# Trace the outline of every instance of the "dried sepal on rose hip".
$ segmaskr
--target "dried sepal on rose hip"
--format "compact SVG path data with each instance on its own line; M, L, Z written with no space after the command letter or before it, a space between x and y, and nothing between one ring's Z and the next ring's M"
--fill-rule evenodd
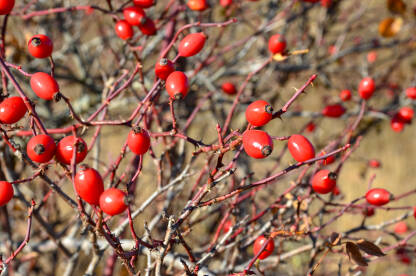
M127 144L130 150L134 153L138 155L141 155L145 153L149 150L150 146L150 137L148 133L145 129L136 126L129 132L127 140Z
M248 130L243 133L243 147L248 156L258 159L262 159L265 158L271 154L273 150L273 141L267 132L260 130Z
M116 188L109 188L102 193L99 200L99 204L102 211L107 214L112 216L120 214L126 210L128 205L128 198L126 194L122 191Z

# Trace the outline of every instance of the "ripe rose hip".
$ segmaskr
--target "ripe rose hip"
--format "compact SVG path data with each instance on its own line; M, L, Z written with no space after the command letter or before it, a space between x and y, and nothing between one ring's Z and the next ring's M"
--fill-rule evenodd
M375 51L370 51L367 55L367 61L370 63L374 63L377 59L377 52Z
M416 220L416 206L414 207L413 208L413 215L415 218Z
M333 104L335 105L329 105L325 107L322 111L322 115L326 116L327 117L336 118L340 117L344 114L346 110L345 109L342 105L338 104Z
M373 207L369 206L370 207L365 208L362 213L366 216L369 217L373 216L375 213L375 211Z
M237 93L237 92L236 88L234 84L230 82L226 82L224 83L223 83L221 87L224 93L231 95L233 95Z
M120 190L116 188L109 188L102 193L99 199L99 204L102 211L107 214L111 216L117 215L120 214L125 211L127 207L126 202L126 194Z
M208 4L207 4L206 0L188 0L187 5L189 8L190 9L196 11L202 11L208 8Z
M103 181L101 176L95 169L86 167L87 166L82 166L75 176L74 179L75 188L78 195L85 201L92 205L98 205L99 203L100 197L104 190Z
M155 0L133 0L134 5L141 8L148 8L155 4Z
M12 184L6 181L0 181L0 207L6 205L12 198L14 194L14 190Z
M255 241L253 247L253 251L254 255L257 255L260 251L265 243L266 243L268 239L262 235L263 236L259 236ZM266 258L272 254L274 250L275 244L274 246L274 241L271 239L266 246L266 247L263 252L259 255L258 259L262 260Z
M127 7L123 9L123 14L126 21L131 25L136 26L140 26L144 21L146 15L144 11L141 8L134 6L130 7Z
M134 33L132 26L125 20L119 20L115 25L115 31L117 35L118 36L122 39L124 40L131 39L129 38L133 37Z
M62 163L67 165L71 164L73 153L75 141L75 137L73 136L66 136L58 142L57 148L56 151L56 157L58 161ZM88 152L87 144L86 143L83 139L78 137L77 148L77 150L75 158L75 163L77 164L83 161L85 158Z
M404 128L406 122L402 120L399 116L395 115L391 120L390 125L393 131L397 132L401 132Z
M320 0L320 3L322 7L324 7L329 8L332 4L332 0Z
M288 141L288 148L292 156L296 161L301 162L311 159L315 157L315 151L313 146L307 138L302 135L295 134L290 137Z
M246 153L250 156L257 159L261 159L267 157L272 153L273 149L273 142L271 138L265 131L259 130L246 130L243 135L243 146Z
M406 96L410 99L416 99L416 87L411 87L407 88L405 92L406 92Z
M263 100L257 100L249 105L247 108L245 113L247 121L254 126L263 126L269 122L272 118L273 110L272 106L267 102Z
M286 45L286 41L283 35L277 34L275 34L269 38L268 45L269 51L273 54L283 53L285 51Z
M59 92L59 86L55 79L53 77L46 73L42 72L38 72L34 74L33 74L30 81L30 85L35 94L39 97L46 100L52 100L57 92Z
M403 221L396 223L396 224L394 228L394 232L397 234L403 234L407 232L408 230L407 224L404 222Z
M359 85L358 91L361 98L366 100L370 98L373 94L375 90L375 84L373 79L369 77L366 77L362 79Z
M345 102L350 100L351 98L351 91L349 90L343 90L341 91L339 96L341 100Z
M412 108L410 107L402 107L399 111L397 115L401 120L407 123L409 123L411 122L414 115L414 112Z
M373 188L375 189L370 189L366 194L365 196L368 203L372 205L379 206L385 205L385 204L389 203L389 202L392 197L392 195L387 190L380 188Z
M134 129L130 131L128 136L127 143L130 150L134 153L138 155L141 155L147 152L150 147L150 137L147 131L139 127L135 127Z
M27 110L27 108L23 101L21 97L15 96L14 97L10 97L3 100L0 104L0 122L4 124L12 124L17 122L21 119L22 119L25 114Z
M328 170L319 170L312 178L311 183L313 190L317 193L322 194L326 194L332 191L336 185L336 179L337 177L335 173L331 172Z
M233 0L220 0L220 4L222 7L226 7L230 6L233 2Z
M336 186L332 189L331 193L332 191L332 194L336 196L340 194L341 193L338 187Z
M186 75L183 72L179 71L173 71L168 77L166 81L166 89L171 98L178 99L183 99L187 95L189 88L188 80Z
M39 35L35 35L29 40L28 44L28 48L29 52L33 57L38 58L46 58L50 56L51 56L53 49L53 44L49 37L45 35L41 34L37 34Z
M39 163L44 163L48 162L52 159L55 154L56 149L56 145L54 139L48 135L42 134L34 136L30 139L28 143L26 148L28 157L33 161Z
M310 124L309 122L305 128L307 132L314 132L314 131L316 127L316 125L312 122L310 122Z
M15 2L15 0L0 0L0 15L5 15L10 13L14 6Z
M163 80L166 80L171 73L175 70L174 65L171 61L165 58L163 58L159 60L155 67L155 75L159 78Z
M372 168L379 168L381 165L380 161L379 161L375 159L371 159L370 161L369 159L368 165Z
M150 36L155 35L157 31L153 20L147 17L146 16L143 20L143 22L139 27L140 31L145 35Z
M193 33L189 34L182 39L178 47L179 55L183 57L189 57L193 56L197 54L201 51L204 46L206 40L206 36L204 33L200 32L201 33Z

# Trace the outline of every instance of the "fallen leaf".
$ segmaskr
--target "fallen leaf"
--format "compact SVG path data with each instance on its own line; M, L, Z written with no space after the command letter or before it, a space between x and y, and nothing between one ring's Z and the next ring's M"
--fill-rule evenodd
M405 13L406 9L406 4L401 0L387 0L387 6L388 10L392 12L393 13L397 13L401 14Z

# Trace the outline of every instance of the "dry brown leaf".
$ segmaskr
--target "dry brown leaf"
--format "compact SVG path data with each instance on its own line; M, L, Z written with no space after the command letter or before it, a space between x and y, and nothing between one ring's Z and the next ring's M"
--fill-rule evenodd
M387 255L383 253L379 247L372 243L368 241L364 240L360 240L357 242L357 246L362 250L368 254L370 255L377 256L384 256Z
M358 265L363 266L368 266L368 264L364 257L362 255L360 251L358 246L354 243L350 242L346 242L346 251L349 257L353 259Z
M401 0L387 0L387 6L388 10L394 13L397 13L401 14L405 13L406 9L406 4Z
M402 18L398 17L399 18L390 18L392 17L384 19L380 22L378 32L379 30L379 34L384 37L392 37L396 35L400 30L402 26L403 22Z
M329 241L333 247L334 246L339 245L341 241L341 235L338 233L333 232L330 237L329 240Z

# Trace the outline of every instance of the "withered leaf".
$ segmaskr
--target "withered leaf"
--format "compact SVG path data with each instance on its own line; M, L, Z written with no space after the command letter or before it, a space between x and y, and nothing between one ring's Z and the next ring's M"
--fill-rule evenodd
M370 255L377 256L384 256L387 255L383 253L379 247L372 243L368 241L364 240L360 240L357 242L357 246L362 250L368 254Z
M405 13L406 9L406 4L401 0L387 0L387 6L388 10L394 13L397 13L401 14Z
M400 30L403 24L403 19L399 17L398 18L394 18L390 17L385 19L380 22L378 30L380 35L384 37L392 37L396 35Z
M333 232L330 237L329 240L332 246L335 246L340 244L341 240L341 235L338 233Z
M358 265L363 266L368 266L368 264L364 257L362 255L360 251L358 246L354 243L350 242L347 242L346 245L346 251L349 257L353 259Z

